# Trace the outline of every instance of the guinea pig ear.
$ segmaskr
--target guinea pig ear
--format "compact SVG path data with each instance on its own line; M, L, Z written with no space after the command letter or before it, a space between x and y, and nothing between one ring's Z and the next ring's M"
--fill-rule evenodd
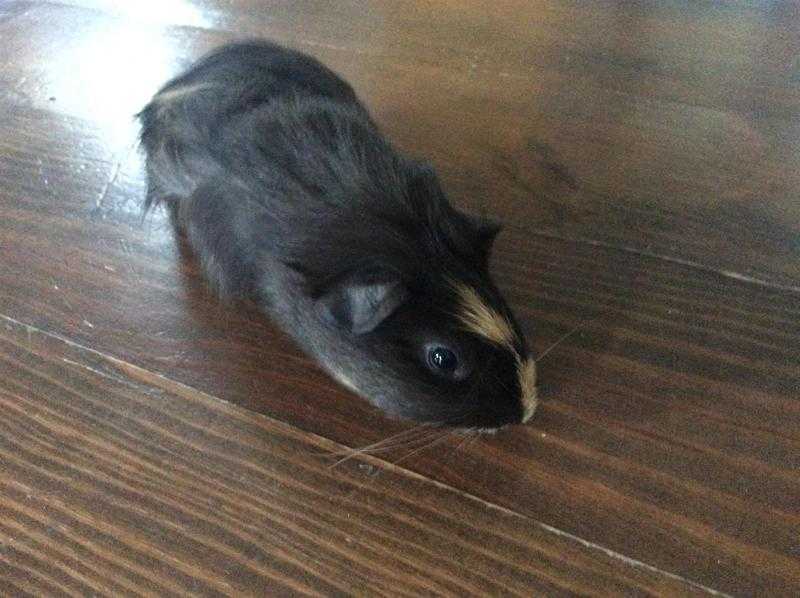
M488 256L494 242L502 228L500 224L494 221L485 219L474 219L476 231L476 244L479 250L484 256Z
M423 162L414 162L409 168L407 187L408 196L416 210L421 214L426 214L429 218L436 219L443 208L447 207L447 200L434 169L430 164Z
M388 273L369 272L347 276L325 291L317 300L317 308L324 319L335 324L348 331L358 335L372 331L407 300L408 292L399 278Z

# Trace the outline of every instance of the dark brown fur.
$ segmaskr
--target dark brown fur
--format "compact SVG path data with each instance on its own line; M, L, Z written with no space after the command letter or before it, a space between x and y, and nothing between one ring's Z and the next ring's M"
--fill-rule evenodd
M379 131L349 85L312 58L264 41L229 45L204 58L184 74L166 85L140 115L149 182L147 208L165 202L198 256L212 285L222 293L251 296L335 377L390 414L425 421L437 421L462 426L494 427L528 418L532 411L519 372L529 352L510 312L488 275L487 256L497 228L460 213L449 204L431 168L397 153ZM508 343L499 343L464 324L464 305L452 281L472 290L476 299L507 326ZM443 348L456 358L458 367L446 372L432 365L431 355Z

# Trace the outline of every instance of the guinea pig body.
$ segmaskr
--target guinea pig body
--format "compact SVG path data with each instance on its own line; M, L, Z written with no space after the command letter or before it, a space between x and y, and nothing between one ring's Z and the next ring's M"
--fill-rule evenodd
M391 415L466 427L494 428L510 423L528 421L536 406L536 368L519 329L488 273L488 253L498 228L457 211L448 202L431 168L398 153L382 135L349 85L313 58L266 42L248 42L224 46L166 85L140 114L148 177L146 209L163 202L195 252L211 285L222 295L250 296L335 378Z

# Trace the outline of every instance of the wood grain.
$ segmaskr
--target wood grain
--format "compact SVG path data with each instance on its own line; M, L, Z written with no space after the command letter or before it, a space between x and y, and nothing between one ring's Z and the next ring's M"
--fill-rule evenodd
M569 594L602 588L613 595L638 592L703 595L703 589L586 544L513 513L365 456L330 467L330 455L343 447L239 408L127 364L56 339L3 317L0 332L0 404L4 414L0 429L0 585L42 595L259 595L368 593L372 595Z
M475 1L455 6L417 2L328 5L320 2L194 3L195 13L164 10L148 17L98 1L82 0L71 5L11 1L0 9L0 81L0 313L143 369L112 373L151 387L156 373L263 414L293 427L304 443L325 443L313 433L350 447L366 445L404 429L336 386L248 304L221 305L206 292L192 260L173 239L162 215L140 224L141 172L130 117L157 84L184 61L230 38L262 33L311 51L352 79L385 128L406 150L434 157L458 203L507 220L492 267L537 350L579 325L583 327L542 362L545 403L530 427L509 430L457 451L422 450L401 463L424 477L710 588L738 595L797 595L800 591L800 301L798 297L798 93L793 61L798 20L789 3L743 2L685 8L673 3L508 3L490 14ZM15 584L59 588L83 570L43 574L48 554L30 548L13 564ZM142 515L129 526L161 526L166 522ZM278 570L294 584L308 574L297 569ZM100 48L107 50L103 60L79 62ZM138 53L141 68L117 68ZM108 373L109 361L88 366ZM81 64L86 85L72 75Z
M456 8L412 0L371 0L365 3L291 2L285 0L220 2L212 0L155 12L104 0L73 0L84 8L35 2L10 21L4 36L15 55L5 69L19 95L33 102L52 103L55 109L101 121L115 144L124 139L124 126L159 84L192 58L233 37L267 36L315 54L350 79L392 138L413 154L430 158L440 169L453 195L463 204L520 226L526 231L602 242L645 254L665 256L800 291L800 143L798 139L800 88L796 56L800 55L800 12L794 2L681 5L646 1L594 3L508 1L492 12L481 2L463 2ZM89 62L81 83L62 75ZM105 48L100 60L93 59L95 46ZM117 65L133 63L138 67L118 70Z
M499 242L493 266L524 327L540 350L580 322L585 328L548 357L541 369L547 400L533 426L513 430L484 441L443 463L438 451L421 452L405 462L420 473L684 577L730 592L783 591L798 587L797 527L800 496L797 384L800 367L800 321L796 296L659 260L643 260L624 252L520 234L511 230ZM79 181L82 194L64 192L56 205L44 186L34 186L37 155L51 164L46 132L57 130L42 113L30 118L17 115L6 131L23 137L31 156L4 170L32 187L30 193L2 195L4 257L0 271L0 312L261 412L351 446L366 445L401 429L332 383L259 314L246 305L222 306L206 292L190 256L182 256L161 220L142 226L123 210L95 216L91 179ZM63 172L75 172L64 156Z

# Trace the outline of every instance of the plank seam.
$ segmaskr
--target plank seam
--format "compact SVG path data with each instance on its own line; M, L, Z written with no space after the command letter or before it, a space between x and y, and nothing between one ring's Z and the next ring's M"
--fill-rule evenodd
M647 251L631 246L619 245L583 237L572 237L539 230L529 230L513 227L515 231L524 234L530 234L535 236L580 244L585 244L606 249L614 250L656 260L663 261L700 271L714 274L729 279L764 288L796 294L800 294L800 285L791 285L778 283L747 275L731 270L715 268L695 261Z
M415 479L432 484L436 487L456 494L485 507L525 521L536 526L544 531L577 543L593 551L599 552L628 566L678 581L690 587L707 593L714 596L730 597L731 595L628 556L560 529L498 504L486 500L481 497L371 455L363 454L356 457L360 460L370 462L404 477ZM127 369L141 372L162 380L171 385L202 396L207 400L224 404L230 408L241 411L283 428L302 433L310 439L322 444L333 444L338 447L353 450L353 448L328 438L258 412L250 410L163 375L83 345L53 332L49 332L1 313L0 318L11 325L24 328L29 336L33 333L54 339L82 352L92 354L107 362ZM62 357L67 364L79 367L97 375L125 384L124 380L95 368ZM154 384L142 383L157 388Z

